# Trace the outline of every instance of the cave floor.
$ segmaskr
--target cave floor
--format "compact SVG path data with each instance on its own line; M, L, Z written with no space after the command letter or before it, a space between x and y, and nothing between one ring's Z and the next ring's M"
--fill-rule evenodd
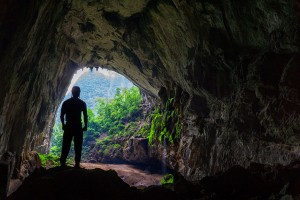
M300 161L296 161L287 166L277 165L267 165L256 163L252 163L248 168L244 168L238 165L212 176L205 177L196 183L187 182L178 172L174 176L174 184L159 186L159 181L162 175L158 174L154 174L134 166L121 164L116 165L112 164L102 164L82 163L82 168L78 169L71 167L62 168L58 167L48 169L40 168L34 171L23 183L18 190L9 196L8 200L29 199L114 199L140 199L144 200L149 199L178 199L182 200L199 199L207 200L236 199L292 199L296 200L300 199ZM151 186L147 187L149 183Z
M149 170L145 169L144 170L134 165L124 164L112 164L92 163L81 163L81 167L85 168L86 169L97 169L108 170L112 170L116 171L119 177L126 183L131 186L141 189L151 186L156 185L160 185L160 181L163 177L163 174L151 173Z
M146 172L142 172L137 169L133 169L131 166L121 165L102 165L85 163L81 166L85 168L77 169L69 166L64 168L56 167L47 170L43 168L38 169L33 172L14 193L7 198L11 200L24 199L37 199L41 200L54 199L180 199L177 194L170 190L161 186L154 186L148 187L142 190L131 186L122 180L120 176L125 180L133 184L148 184L151 182L144 181L143 183L142 179L151 175ZM152 179L153 183L157 183L159 176L157 176L156 179ZM107 170L100 169L100 167L104 168ZM112 170L113 167L116 171ZM118 171L119 175L115 172Z
M101 169L106 171L108 170L112 170L116 171L119 177L126 183L131 186L135 187L139 189L143 189L150 186L155 186L160 185L160 182L164 175L162 174L157 173L153 173L148 170L144 168L141 168L135 165L125 164L115 164L93 163L81 163L81 168L89 170L96 169ZM10 195L14 192L21 186L22 182L18 179L12 179L10 183L8 195Z

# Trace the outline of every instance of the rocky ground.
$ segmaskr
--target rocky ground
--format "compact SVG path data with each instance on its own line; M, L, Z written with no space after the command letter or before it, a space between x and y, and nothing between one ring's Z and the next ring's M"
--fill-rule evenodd
M127 179L123 177L124 182L119 176L125 171L122 165L116 166L111 165L105 167L110 168L114 167L116 171L111 170L105 171L98 168L103 166L88 164L82 164L88 169L76 169L69 167L62 169L57 167L48 170L42 169L36 170L24 183L17 191L8 198L9 200L28 199L184 199L210 199L214 200L227 199L294 199L300 199L300 162L296 162L286 166L279 165L275 166L265 165L253 163L246 169L240 166L235 166L224 172L204 178L200 181L193 184L187 181L179 174L175 174L175 183L172 185L156 186L152 186L142 189L138 189L127 184L124 181L129 182L133 180L138 180L141 172L133 170L130 172L132 176L137 176Z
M7 199L35 199L39 200L66 199L170 199L178 199L175 193L170 190L158 186L145 189L146 190L140 190L134 187L131 187L121 179L115 171L111 170L106 171L99 169L77 169L70 167L62 169L58 167L47 170L43 169L36 170L29 178L28 177L19 189Z

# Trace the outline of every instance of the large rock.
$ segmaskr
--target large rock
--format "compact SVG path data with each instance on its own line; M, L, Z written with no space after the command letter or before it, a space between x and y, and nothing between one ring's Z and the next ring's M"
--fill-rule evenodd
M127 160L133 162L137 162L141 163L146 162L149 160L150 156L148 152L148 139L146 138L141 138L132 137L128 140L128 144L127 147L123 152L123 156L124 160Z
M134 3L130 0L114 1L75 0L71 1L47 0L42 2L34 0L21 2L14 0L1 3L0 10L0 74L4 77L0 78L0 154L9 151L14 152L19 160L23 153L37 148L47 152L50 139L50 129L58 106L75 70L87 66L102 67L116 71L126 76L142 89L144 93L160 99L164 105L168 98L175 98L175 102L180 108L183 119L183 127L179 143L168 147L168 165L191 180L198 180L205 175L227 169L236 164L247 166L252 162L286 164L298 158L299 144L300 83L298 76L300 72L299 37L299 1L270 0L242 1L225 0L217 1L187 1L171 0L167 1L143 0Z

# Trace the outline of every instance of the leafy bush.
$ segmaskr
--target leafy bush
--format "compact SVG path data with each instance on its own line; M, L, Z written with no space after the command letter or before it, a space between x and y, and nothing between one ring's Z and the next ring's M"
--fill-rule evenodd
M59 156L57 156L50 154L39 154L41 153L38 154L41 161L41 163L42 167L46 168L58 166L60 165L59 158L60 160Z

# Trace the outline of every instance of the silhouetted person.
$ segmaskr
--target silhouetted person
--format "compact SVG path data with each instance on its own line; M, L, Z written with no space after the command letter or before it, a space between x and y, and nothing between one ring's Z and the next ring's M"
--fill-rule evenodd
M75 167L78 168L80 167L81 153L82 150L83 132L87 130L87 110L86 103L79 98L80 94L80 89L77 85L72 88L72 97L62 103L61 113L60 117L62 125L62 129L64 130L63 138L62 151L60 161L62 167L66 166L66 159L68 155L73 137L74 137L75 160ZM82 129L82 122L81 120L82 112L84 117L84 126Z

